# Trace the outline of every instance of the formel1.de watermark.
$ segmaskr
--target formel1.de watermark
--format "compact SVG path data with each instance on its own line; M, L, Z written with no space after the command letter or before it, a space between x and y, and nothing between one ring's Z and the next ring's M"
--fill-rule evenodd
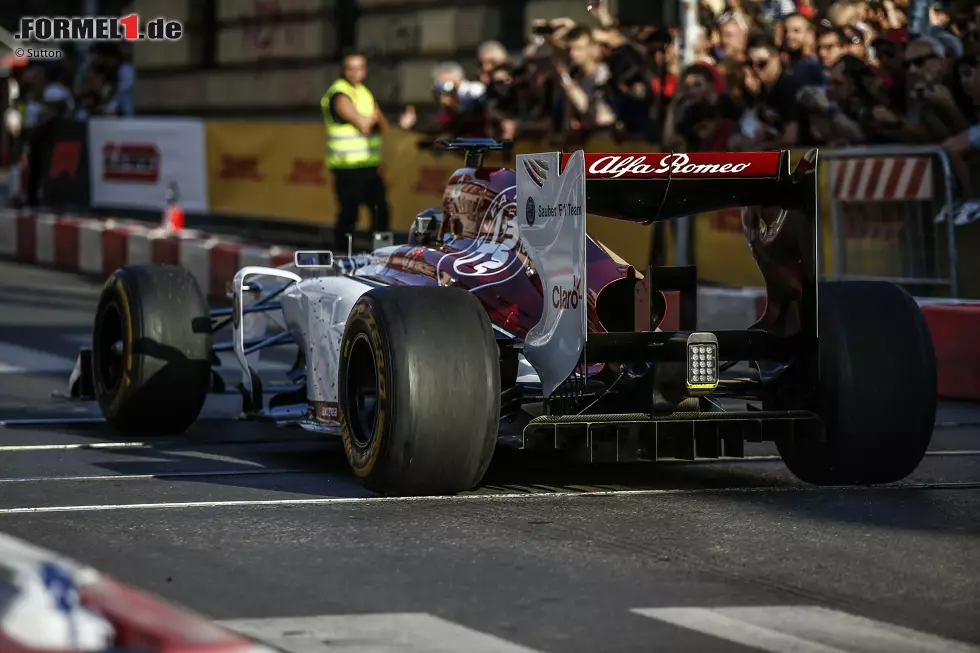
M19 31L16 37L19 41L52 42L81 41L177 41L184 35L183 25L178 21L160 17L142 21L137 13L124 16L58 16L48 17L25 16L20 19Z

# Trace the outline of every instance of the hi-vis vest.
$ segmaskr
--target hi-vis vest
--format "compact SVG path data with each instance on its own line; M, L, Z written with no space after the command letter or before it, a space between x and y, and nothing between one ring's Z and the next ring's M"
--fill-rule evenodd
M325 122L326 138L326 148L325 163L329 169L343 169L371 167L380 165L381 159L382 138L379 132L365 137L354 125L347 123L340 124L335 122L329 109L332 97L340 92L351 98L356 111L365 116L371 116L375 110L375 100L371 92L363 85L353 86L342 77L333 83L321 99L321 107Z

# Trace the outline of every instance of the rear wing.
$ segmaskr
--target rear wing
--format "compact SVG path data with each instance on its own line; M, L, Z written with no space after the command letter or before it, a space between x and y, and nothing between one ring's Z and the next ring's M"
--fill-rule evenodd
M523 244L539 275L544 296L542 317L525 338L524 355L541 377L543 395L547 397L572 374L583 360L587 340L586 213L641 224L735 207L754 207L743 215L743 230L766 281L770 305L781 312L779 319L797 326L772 328L786 332L791 328L816 336L817 216L817 150L810 150L791 171L789 152L709 153L548 153L517 155L516 215ZM690 267L690 284L696 285L696 272Z
M791 177L789 151L778 152L718 153L647 153L585 154L586 198L590 214L642 224L736 206L750 206L764 203L773 186ZM563 154L563 164L570 160L571 154Z

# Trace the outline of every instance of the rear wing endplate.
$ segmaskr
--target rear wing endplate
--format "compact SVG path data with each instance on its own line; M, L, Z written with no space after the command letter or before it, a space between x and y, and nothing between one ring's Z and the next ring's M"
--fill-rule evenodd
M581 150L564 156L557 152L517 156L516 208L520 237L540 279L544 299L541 319L527 334L524 345L524 356L537 372L542 383L542 394L547 397L572 374L578 365L585 346L587 333L586 227L585 186L585 155Z

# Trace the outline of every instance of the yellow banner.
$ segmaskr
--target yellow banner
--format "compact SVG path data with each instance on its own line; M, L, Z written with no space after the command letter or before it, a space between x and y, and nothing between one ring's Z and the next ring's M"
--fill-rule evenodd
M335 213L332 188L323 166L323 129L317 124L239 121L209 121L206 128L207 143L206 152L211 210L216 213L238 214L293 221L330 223L325 218Z
M295 123L240 121L208 121L207 126L207 157L211 211L221 214L233 214L330 226L336 218L337 206L332 176L323 164L324 136L322 125L314 123ZM462 163L458 153L437 154L417 150L418 135L394 129L384 137L384 162L382 167L391 213L391 228L397 231L408 230L418 212L442 204L442 194L447 180ZM361 212L359 227L368 229L370 224L366 209Z

